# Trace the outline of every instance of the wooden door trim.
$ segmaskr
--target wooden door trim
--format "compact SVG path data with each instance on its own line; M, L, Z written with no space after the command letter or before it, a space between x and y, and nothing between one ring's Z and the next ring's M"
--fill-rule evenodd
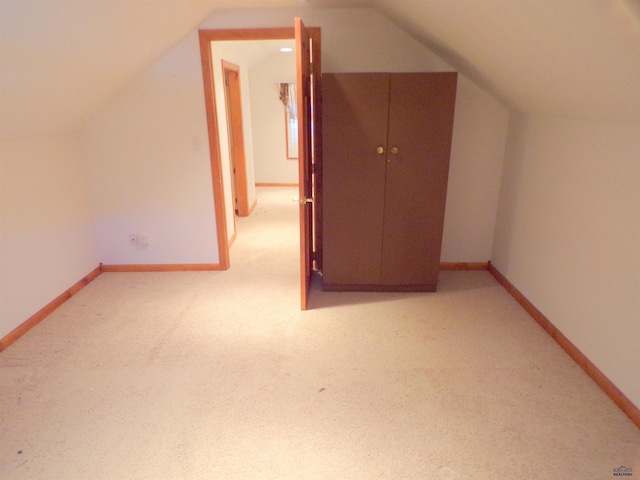
M199 38L203 79L209 144L209 148L212 178L218 249L219 263L222 269L230 268L229 255L229 240L227 234L227 226L221 158L218 132L217 111L215 100L215 94L211 45L211 37L204 31L199 31Z
M237 83L237 91L229 85L229 96L228 100L229 104L231 123L227 127L233 137L233 144L235 151L233 154L235 170L235 175L237 202L237 214L241 217L247 217L250 213L247 182L247 169L245 152L241 93L240 74L240 66L222 59L222 64L223 78L226 78L226 72L233 72L237 75L237 79L233 81ZM238 144L242 146L241 151L235 147Z
M199 30L199 40L205 101L211 170L212 174L213 196L218 245L219 263L221 269L230 269L229 252L229 241L227 229L223 179L216 105L211 42L215 41L238 40L262 40L295 39L295 33L294 26L284 28L231 29ZM309 27L308 29L312 36L319 38L320 32L320 27Z

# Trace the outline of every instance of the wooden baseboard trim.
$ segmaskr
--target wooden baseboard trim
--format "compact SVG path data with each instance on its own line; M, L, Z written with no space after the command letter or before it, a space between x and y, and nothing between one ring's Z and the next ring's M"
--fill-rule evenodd
M228 241L228 247L230 248L233 244L235 241L237 237L237 232L234 232L231 236Z
M488 270L496 279L534 319L592 379L617 406L640 428L640 409L604 375L604 373L600 370L539 310L501 273L489 261Z
M440 270L488 270L489 262L440 262Z
M239 217L249 217L257 206L257 199L256 199L251 206L249 206L246 212L241 212L238 210L236 210L236 215Z
M249 216L251 215L257 206L257 200L256 198L251 206L250 205L249 212Z
M254 184L258 187L296 187L300 185L297 183L290 183L272 182L274 183L266 182L262 182Z
M0 352L6 349L55 310L92 281L103 272L99 266L88 274L33 315L0 340Z
M130 265L101 265L101 270L104 272L165 272L188 271L213 271L224 270L220 264L132 264Z

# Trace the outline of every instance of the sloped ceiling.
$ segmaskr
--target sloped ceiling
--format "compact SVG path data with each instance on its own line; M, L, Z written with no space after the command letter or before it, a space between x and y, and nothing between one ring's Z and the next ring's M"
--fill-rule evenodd
M485 88L513 110L607 121L640 123L640 0L391 0L376 2L383 12Z
M76 131L90 115L101 107L206 18L219 9L244 8L272 8L298 6L309 8L366 6L379 10L478 83L511 109L529 112L640 124L640 0L246 0L0 0L0 138Z
M211 11L213 2L209 0L190 1L48 0L0 0L0 135L4 138L19 135L66 132L78 128L92 112L99 108L197 25Z

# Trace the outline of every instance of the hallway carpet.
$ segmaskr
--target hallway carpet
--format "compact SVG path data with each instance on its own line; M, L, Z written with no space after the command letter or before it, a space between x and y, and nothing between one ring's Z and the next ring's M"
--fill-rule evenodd
M442 272L438 293L398 293L322 292L317 280L312 289L309 311L299 311L297 208L294 188L259 188L258 206L251 217L238 220L238 237L231 250L232 269L224 272L104 273L0 355L0 478L4 480L190 479L447 479L590 480L614 478L613 470L623 464L640 477L640 432L487 272Z

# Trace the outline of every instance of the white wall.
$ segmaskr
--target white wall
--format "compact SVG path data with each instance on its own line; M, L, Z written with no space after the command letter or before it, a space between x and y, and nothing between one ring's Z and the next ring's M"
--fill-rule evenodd
M1 142L0 150L0 339L6 335L98 266L99 260L91 235L90 214L87 203L87 184L78 139L74 136L68 135Z
M192 32L149 70L133 85L92 120L83 133L100 260L106 264L182 263L209 263L218 261L201 69L197 32ZM461 77L456 112L453 152L446 216L442 261L485 261L489 260L499 180L498 172L503 160L500 148L506 136L506 110L467 79ZM293 16L300 15L308 26L320 26L322 31L323 70L327 72L354 71L435 71L452 70L447 64L378 13L370 9L277 9L218 13L203 23L200 28L248 28L293 26ZM147 233L151 243L145 251L130 247L127 242L128 233Z
M509 118L509 112L492 97L486 93L462 75L459 75L457 92L450 168L444 226L441 262L485 262L489 260L492 247L499 192L499 184L503 166L506 135Z
M250 69L250 90L252 108L253 142L256 183L298 183L298 161L287 159L286 146L285 115L284 107L279 98L279 83L295 83L296 69L295 54L271 56Z
M150 264L219 263L213 200L213 192L201 66L197 35L194 31L189 37L171 50L120 96L91 120L82 132L84 155L87 166L94 228L100 261L106 264ZM147 234L149 239L148 248L138 248L128 245L129 233Z
M640 126L610 124L536 116L514 115L511 120L492 261L499 270L617 386L636 404L640 405L640 239Z

